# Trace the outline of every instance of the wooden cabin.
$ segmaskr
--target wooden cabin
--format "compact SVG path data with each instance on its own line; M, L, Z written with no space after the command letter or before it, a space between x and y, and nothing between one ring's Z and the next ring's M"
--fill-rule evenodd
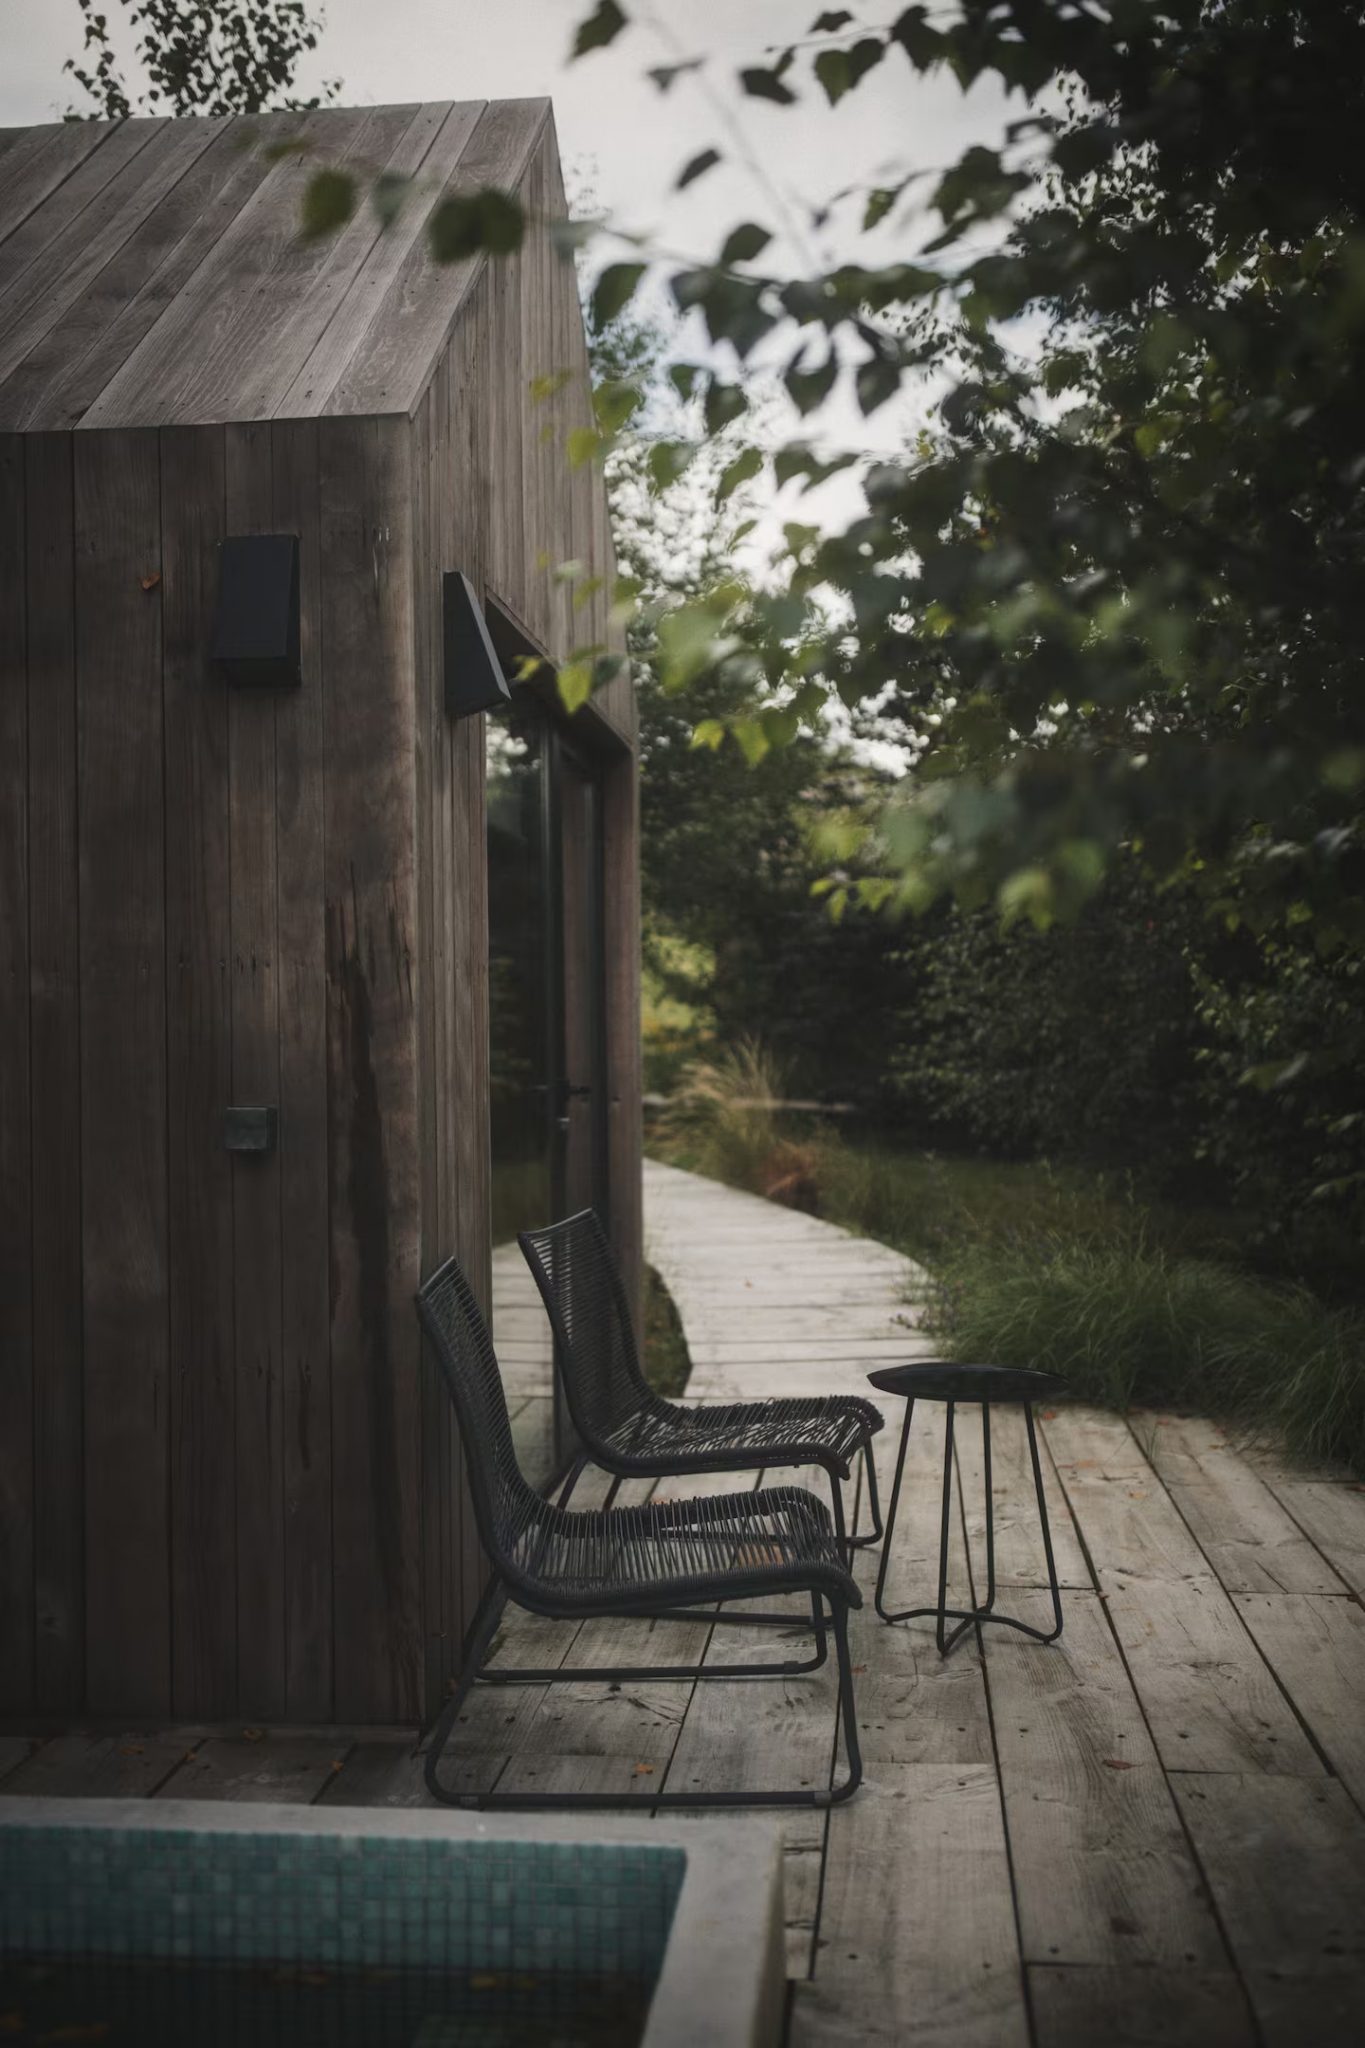
M633 1281L640 1264L637 817L633 703L623 677L566 720L552 673L574 647L608 642L612 555L601 475L567 463L567 433L591 419L576 276L548 232L566 205L548 101L388 106L269 117L55 125L0 134L0 1716L406 1723L429 1715L447 1687L483 1574L453 1424L419 1337L412 1296L422 1276L454 1251L490 1306L528 1473L546 1483L564 1455L546 1331L514 1244L517 1227L596 1201ZM443 198L488 187L516 190L532 225L515 257L437 264L425 229ZM412 179L398 217L385 227L366 196L339 232L305 241L299 215L308 177L324 162ZM513 683L503 709L469 712L496 665Z

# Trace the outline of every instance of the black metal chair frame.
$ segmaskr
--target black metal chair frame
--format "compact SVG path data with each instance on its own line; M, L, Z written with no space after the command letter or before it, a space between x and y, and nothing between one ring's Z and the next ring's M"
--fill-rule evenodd
M734 1405L752 1420L771 1413L774 1433L740 1439L743 1424L737 1422L731 1449L718 1442L692 1455L649 1453L647 1427L653 1420L672 1422L693 1412L656 1394L643 1374L624 1286L610 1241L597 1213L589 1208L544 1229L520 1232L518 1242L545 1305L555 1337L556 1360L574 1428L586 1451L570 1468L558 1504L565 1505L587 1461L615 1475L605 1503L611 1505L624 1478L667 1478L777 1466L819 1465L828 1473L835 1530L842 1555L877 1543L883 1533L871 1439L883 1422L870 1402L838 1395L799 1404L801 1408L824 1412L830 1417L853 1410L865 1426L861 1438L872 1530L848 1535L841 1485L852 1477L848 1461L820 1443L780 1437L775 1428L781 1410L795 1411L798 1403L775 1400ZM608 1440L588 1393L595 1361L585 1357L550 1262L556 1250L568 1245L605 1303L614 1353L615 1397L626 1409L618 1428L635 1422L639 1448ZM790 1617L726 1616L736 1622L769 1621L790 1626Z
M499 1368L483 1316L457 1263L450 1259L417 1291L417 1312L457 1411L477 1526L493 1571L465 1639L461 1675L427 1739L424 1777L433 1799L462 1808L572 1809L795 1806L824 1808L851 1798L862 1777L848 1640L848 1613L862 1598L842 1563L828 1514L815 1496L798 1488L631 1508L570 1511L533 1491L517 1463ZM440 1780L440 1761L474 1685L740 1681L788 1676L817 1669L826 1661L828 1634L833 1633L838 1671L838 1713L848 1769L835 1787L652 1793L647 1800L625 1793L454 1793ZM716 1612L697 1612L697 1604L759 1598L776 1592L808 1595L817 1647L812 1659L711 1666L702 1664L498 1669L485 1663L508 1600L546 1618L575 1622L607 1617L716 1621ZM585 1559L578 1585L553 1570L556 1556ZM676 1543L678 1568L645 1570L647 1559L665 1560ZM802 1626L797 1616L786 1615L787 1628Z
M1043 1644L1057 1640L1063 1629L1062 1609L1032 1407L1026 1400L1023 1405L1054 1620L1051 1631L1044 1631L1011 1616L995 1612L996 1578L989 1401L981 1400L987 1584L985 1602L969 1609L947 1607L947 1574L952 1502L955 1400L947 1399L942 1491L937 1606L888 1611L883 1600L915 1399L907 1398L887 1523L887 1533L876 1584L875 1605L880 1618L891 1624L931 1616L936 1622L935 1637L939 1653L946 1658L973 1624L992 1622L1013 1629ZM945 1629L949 1620L957 1624L949 1635Z

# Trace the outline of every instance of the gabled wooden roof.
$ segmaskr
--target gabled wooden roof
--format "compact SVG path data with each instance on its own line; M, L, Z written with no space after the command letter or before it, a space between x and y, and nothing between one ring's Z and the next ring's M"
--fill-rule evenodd
M425 221L444 194L486 186L517 187L550 115L548 100L432 103L245 117L59 124L0 132L0 429L107 428L412 411L441 352L480 262L438 266L427 255ZM325 161L353 168L364 182L383 169L418 181L394 225L383 231L367 197L342 231L309 244L300 237L300 202L307 179ZM283 143L306 143L306 154L279 155Z

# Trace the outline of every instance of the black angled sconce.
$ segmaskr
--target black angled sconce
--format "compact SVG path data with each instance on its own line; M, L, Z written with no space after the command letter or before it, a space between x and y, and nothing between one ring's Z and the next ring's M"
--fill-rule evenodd
M299 543L296 535L229 536L220 543L220 583L210 658L234 687L295 687L301 682L300 645Z
M489 634L481 605L469 580L458 570L443 575L443 634L444 698L447 715L456 718L499 708L510 702L510 691Z

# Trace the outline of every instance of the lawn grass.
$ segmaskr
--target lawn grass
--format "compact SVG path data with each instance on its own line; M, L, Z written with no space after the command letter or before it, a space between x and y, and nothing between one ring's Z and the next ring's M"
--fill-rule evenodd
M671 1162L800 1206L906 1253L929 1273L922 1307L947 1356L1056 1371L1086 1399L1121 1409L1134 1405L1185 1408L1272 1432L1296 1455L1340 1459L1365 1473L1365 1315L1254 1271L1245 1229L1227 1212L1144 1201L1126 1180L1073 1167L948 1156L874 1136L831 1136L828 1126L762 1106L762 1059L752 1046L706 1068L675 1113L659 1121L650 1148Z

